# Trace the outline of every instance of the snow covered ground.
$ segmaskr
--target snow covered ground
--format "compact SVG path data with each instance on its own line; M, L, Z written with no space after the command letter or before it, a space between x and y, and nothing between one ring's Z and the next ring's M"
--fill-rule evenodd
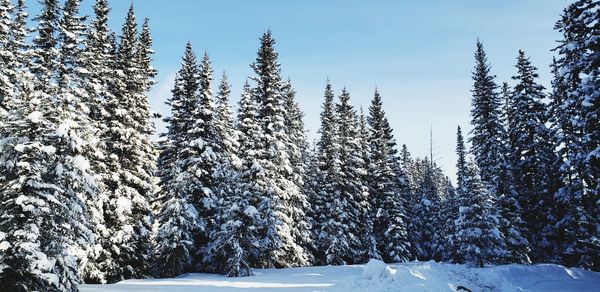
M443 264L432 262L419 262L387 265L378 261L372 261L366 265L313 267L257 270L255 277L230 278L218 275L206 274L190 274L171 279L130 280L111 285L83 285L80 289L84 292L109 291L168 291L172 292L187 291L356 291L376 292L381 291L459 291L460 286L474 291L600 291L600 273L548 264L531 266L509 265L478 269L468 268L462 265Z

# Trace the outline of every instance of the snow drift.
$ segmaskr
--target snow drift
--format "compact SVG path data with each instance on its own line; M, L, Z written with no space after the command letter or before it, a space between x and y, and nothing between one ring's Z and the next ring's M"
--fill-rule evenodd
M481 268L470 268L464 265L429 262L416 262L387 265L380 261L372 260L366 265L313 267L256 270L256 276L251 277L233 278L211 274L189 274L170 279L127 280L113 285L82 285L81 290L85 292L102 291L232 291L240 290L247 291L364 291L374 292L383 291L526 291L600 291L600 273L574 268L568 268L558 265L546 264L526 266L516 264Z

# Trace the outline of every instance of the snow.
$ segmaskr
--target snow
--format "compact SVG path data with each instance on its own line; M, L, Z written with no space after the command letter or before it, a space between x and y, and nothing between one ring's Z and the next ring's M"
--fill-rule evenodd
M37 111L33 111L26 117L33 123L39 123L41 118L43 117L43 114L41 112Z
M311 267L280 269L255 269L255 276L249 277L231 278L220 275L195 273L167 279L126 280L112 285L83 285L79 288L84 292L113 291L249 291L367 291L371 292L384 291L456 291L460 285L473 291L600 291L600 273L574 268L566 268L558 265L544 264L528 266L514 264L477 269L460 265L432 262L416 262L387 265L380 261L372 260L366 265Z
M245 210L244 209L244 214L248 216L248 217L252 217L257 216L258 212L256 208L253 206L247 206Z

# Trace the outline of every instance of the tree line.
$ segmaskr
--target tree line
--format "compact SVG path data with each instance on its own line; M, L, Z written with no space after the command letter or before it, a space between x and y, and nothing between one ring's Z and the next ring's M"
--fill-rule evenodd
M473 77L470 150L459 127L457 133L457 181L455 186L430 157L412 158L406 146L398 147L377 89L366 112L352 105L349 91L343 88L337 98L330 80L326 80L318 140L311 144L307 139L302 115L291 80L283 78L272 32L263 33L250 76L244 85L236 113L231 106L231 85L223 72L215 94L212 89L214 71L208 53L198 60L191 43L187 43L168 103L172 113L164 119L168 128L156 143L151 137L155 133L147 95L157 71L151 66L153 47L147 18L139 30L133 8L129 9L119 37L108 28L108 0L96 0L91 21L79 13L80 0L43 0L35 29L28 28L25 1L0 0L0 290L76 291L79 283L111 283L130 278L170 277L189 272L212 272L235 276L252 276L252 269L365 263L370 258L393 262L430 259L475 265L549 262L598 270L600 250L598 213L600 163L598 2L580 0L566 7L555 27L562 35L552 67L554 75L551 92L538 83L536 70L523 51L519 51L513 85L497 85L481 41L477 41Z

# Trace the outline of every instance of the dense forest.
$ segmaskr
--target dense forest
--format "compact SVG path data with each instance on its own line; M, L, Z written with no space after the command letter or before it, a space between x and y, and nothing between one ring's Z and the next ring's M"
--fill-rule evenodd
M42 8L31 28L25 1L0 0L0 291L77 291L80 283L112 283L131 278L171 277L190 272L207 272L238 276L251 276L254 268L278 268L313 265L340 265L364 263L371 259L396 262L436 260L477 266L505 264L555 263L599 271L600 259L600 1L579 0L567 6L554 26L563 36L549 54L554 54L552 89L539 84L537 70L523 50L517 52L512 85L497 82L481 41L476 42L470 99L472 132L463 133L457 128L457 180L454 185L430 157L412 157L405 145L399 145L385 113L384 98L375 90L369 109L355 108L346 89L336 94L331 81L325 80L318 141L308 141L301 112L291 80L283 78L272 32L262 34L257 53L235 112L230 100L230 84L225 73L216 81L208 53L198 58L190 42L186 45L171 95L166 102L171 108L166 130L157 141L148 96L157 72L152 66L152 40L148 18L139 26L132 5L118 35L107 26L110 8L107 0L95 0L92 17L80 15L80 0L41 0Z

